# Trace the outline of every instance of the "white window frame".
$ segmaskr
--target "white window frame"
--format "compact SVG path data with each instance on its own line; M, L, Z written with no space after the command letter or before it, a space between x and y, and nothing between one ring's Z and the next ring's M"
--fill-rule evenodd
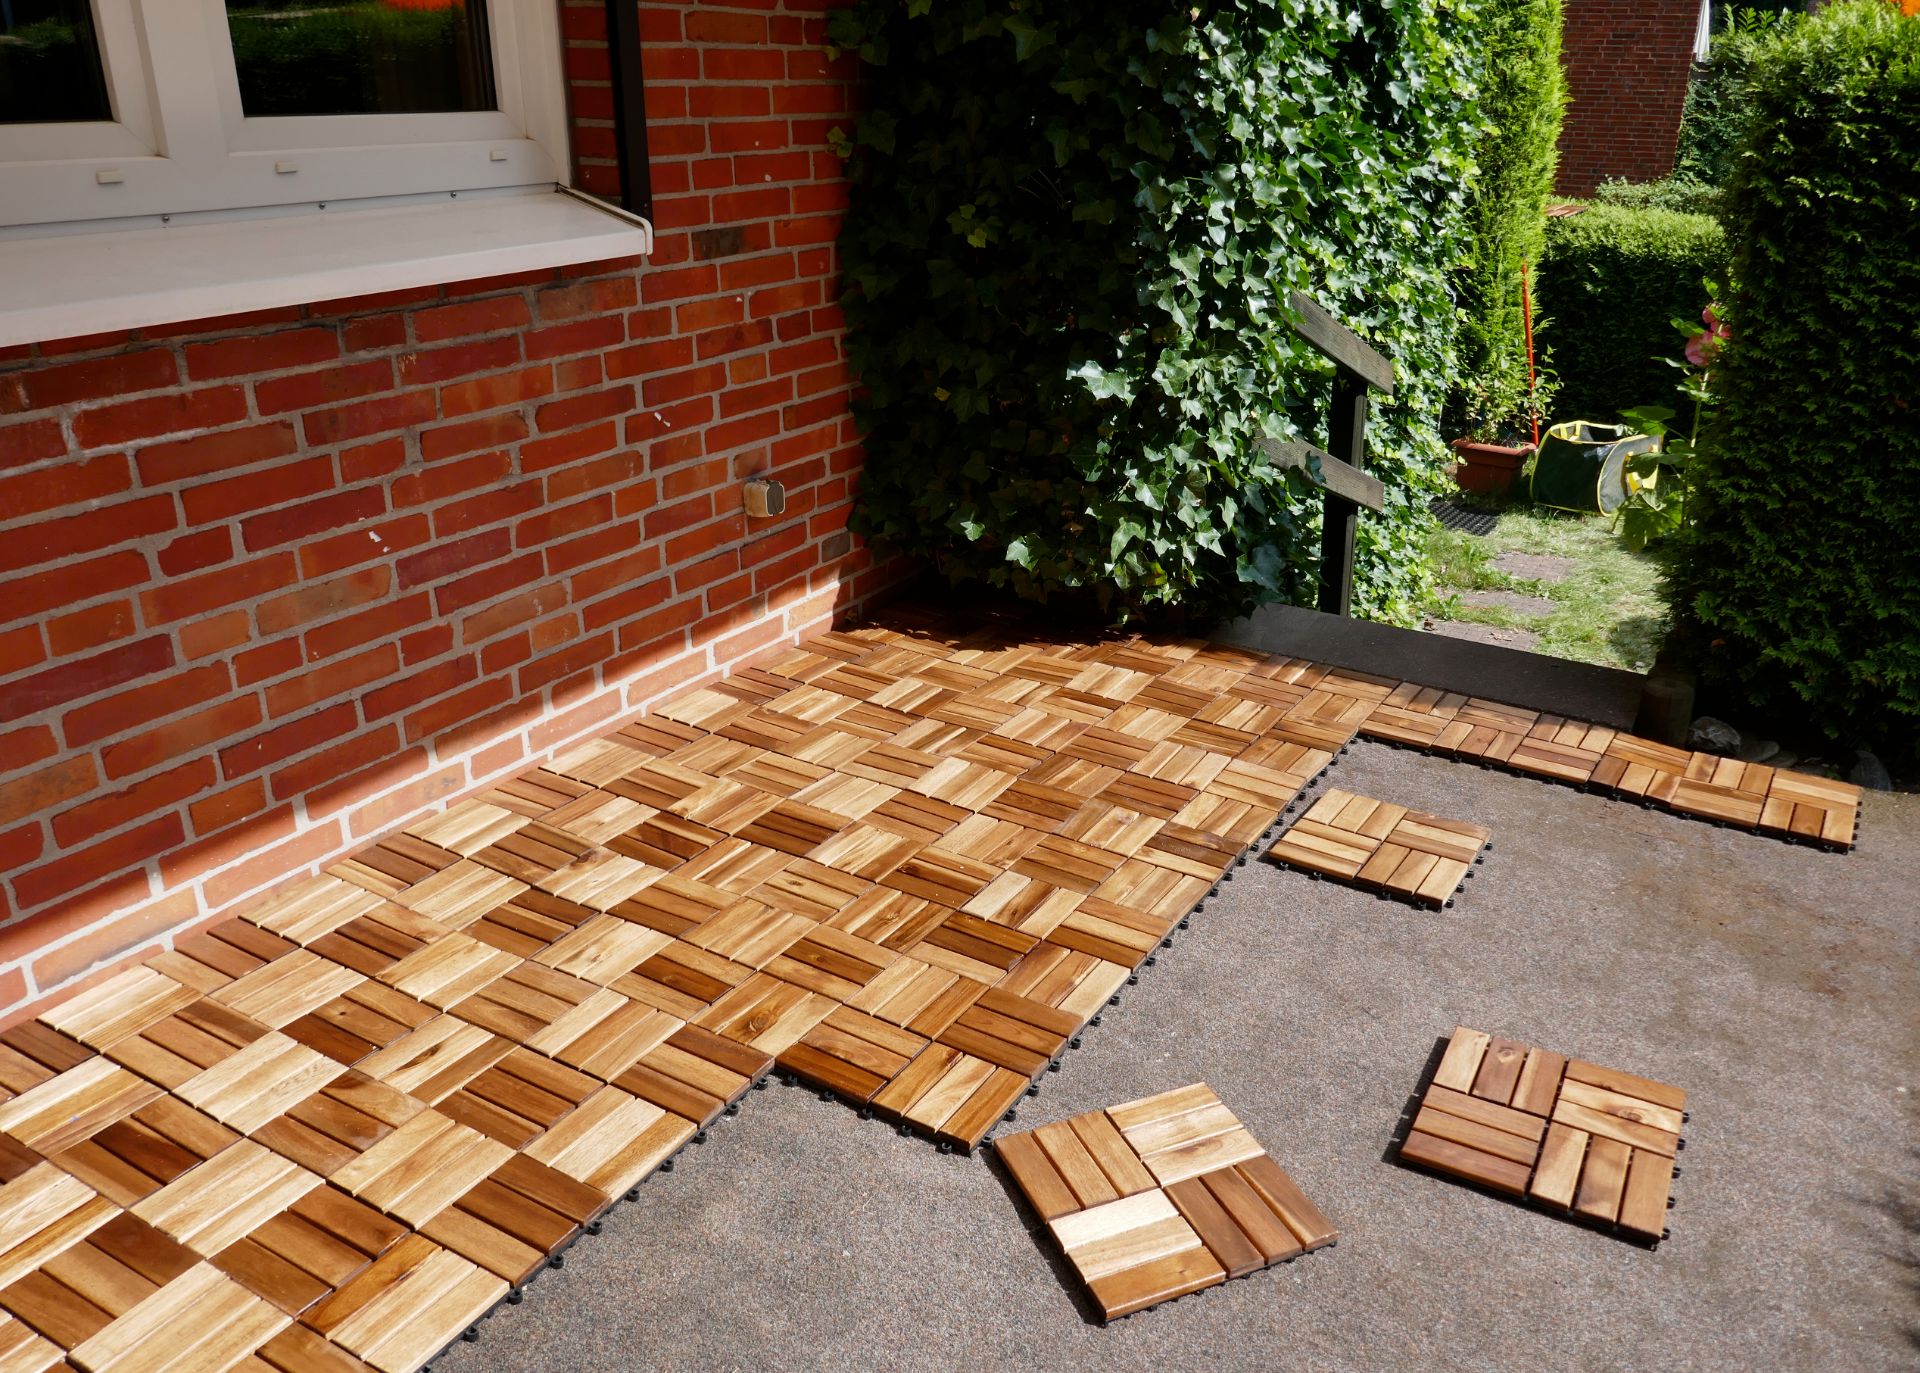
M244 118L223 0L90 0L115 119L110 122L0 125L0 237L102 227L93 221L179 216L568 182L565 74L556 0L487 0L497 110L479 113Z

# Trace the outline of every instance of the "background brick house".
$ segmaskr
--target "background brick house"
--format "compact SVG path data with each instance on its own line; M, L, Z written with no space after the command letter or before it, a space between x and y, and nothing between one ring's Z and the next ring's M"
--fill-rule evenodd
M1570 100L1562 130L1556 191L1563 196L1584 197L1609 178L1648 183L1671 174L1681 117L1703 19L1702 0L1565 0L1562 59L1568 78Z

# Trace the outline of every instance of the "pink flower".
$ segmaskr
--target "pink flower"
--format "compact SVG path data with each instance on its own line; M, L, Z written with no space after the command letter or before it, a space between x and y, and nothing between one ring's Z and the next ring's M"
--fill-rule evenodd
M1685 348L1685 356L1690 363L1697 367L1705 367L1710 364L1718 350L1720 340L1713 333L1704 331L1690 337Z

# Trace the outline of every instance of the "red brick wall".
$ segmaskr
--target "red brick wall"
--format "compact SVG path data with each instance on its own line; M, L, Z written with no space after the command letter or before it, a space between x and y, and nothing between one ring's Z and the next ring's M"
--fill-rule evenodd
M821 13L803 0L759 6L644 6L658 252L645 265L621 262L0 352L0 1017L211 918L238 902L637 711L663 692L793 638L885 582L844 532L858 463L835 298L833 238L845 191L826 134L849 103L848 73L823 61ZM595 4L565 8L585 175L603 187L613 163ZM787 483L787 514L749 523L740 510L740 480L764 472Z
M1561 137L1557 192L1567 196L1587 196L1607 178L1641 182L1661 179L1672 171L1677 135L1689 79L1700 6L1697 0L1564 0L1563 59L1571 94Z

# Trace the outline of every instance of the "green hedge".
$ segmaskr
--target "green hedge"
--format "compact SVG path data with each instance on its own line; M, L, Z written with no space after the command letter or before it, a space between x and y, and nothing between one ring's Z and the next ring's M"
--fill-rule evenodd
M1459 341L1459 382L1449 407L1449 430L1491 438L1499 427L1516 423L1528 403L1528 372L1521 289L1522 263L1538 265L1542 254L1546 205L1553 189L1566 88L1561 62L1562 0L1484 0L1476 21L1483 45L1480 108L1486 127L1474 151L1478 174L1468 200L1469 252L1456 285L1464 316Z
M1596 204L1579 214L1550 220L1538 292L1540 311L1552 321L1554 366L1561 381L1554 418L1616 422L1620 410L1637 405L1673 403L1680 375L1666 360L1678 358L1683 342L1670 323L1676 317L1696 318L1706 302L1702 279L1725 280L1726 242L1716 219L1664 210Z
M1319 501L1298 476L1276 477L1254 447L1260 434L1323 436L1328 370L1287 328L1288 290L1303 288L1396 359L1402 382L1393 402L1373 407L1371 464L1390 492L1386 515L1363 517L1356 604L1370 614L1407 618L1426 585L1420 538L1442 453L1437 418L1452 369L1456 315L1445 277L1460 253L1461 210L1473 139L1471 30L1450 0L1245 0L1195 10L1183 3L1118 6L1093 0L861 0L831 16L833 41L864 59L866 103L850 149L851 205L840 236L849 340L867 456L855 526L878 546L923 556L953 579L1010 588L1031 599L1094 600L1112 615L1177 603L1199 615L1237 613L1264 599L1313 599Z
M1920 750L1920 559L1913 551L1920 520L1920 174L1920 22L1877 0L1831 5L1762 53L1753 80L1754 119L1725 202L1737 289L1729 315L1734 337L1713 379L1721 403L1710 455L1695 477L1695 510L1673 579L1677 607L1695 627L1707 680L1738 690L1749 704L1824 727L1845 742L1873 746L1911 764Z
M1773 34L1795 17L1787 16L1773 26L1734 28L1714 35L1708 57L1690 85L1683 112L1675 158L1675 170L1678 178L1723 187L1733 171L1735 151L1752 108L1749 86L1755 61Z

